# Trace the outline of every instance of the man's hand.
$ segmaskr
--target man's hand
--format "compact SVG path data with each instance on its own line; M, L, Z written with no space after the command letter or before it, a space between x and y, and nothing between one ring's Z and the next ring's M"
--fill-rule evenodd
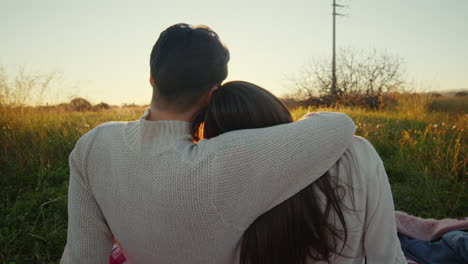
M316 112L311 112L306 114L299 120L302 120L310 117L318 113Z

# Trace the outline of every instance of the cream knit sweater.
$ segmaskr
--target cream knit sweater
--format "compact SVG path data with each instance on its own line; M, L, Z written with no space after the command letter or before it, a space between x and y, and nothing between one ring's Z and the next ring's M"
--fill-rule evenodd
M352 120L344 114L334 113L321 113L297 122L268 128L234 131L194 144L189 134L189 123L180 121L146 121L148 109L140 120L132 122L111 122L100 125L80 138L70 156L70 174L68 200L68 228L67 243L60 263L108 263L114 235L125 250L131 263L236 263L239 243L244 230L259 216L296 193L317 179L334 164L351 144L355 130Z

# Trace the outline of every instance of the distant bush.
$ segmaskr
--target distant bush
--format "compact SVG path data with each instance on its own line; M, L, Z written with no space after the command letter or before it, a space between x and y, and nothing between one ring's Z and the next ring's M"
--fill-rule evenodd
M430 96L438 98L436 97L442 97L442 94L435 92L431 93L430 92Z
M464 91L460 91L460 92L455 93L455 96L460 96L461 97L468 96L468 92Z
M452 114L468 114L468 96L445 96L436 99L431 103L430 108L429 110L433 112L444 112Z
M112 107L109 104L102 102L101 103L94 105L91 110L94 111L98 111L110 109Z
M138 107L138 105L134 103L123 103L122 106L124 108Z
M286 96L288 97L283 97L279 99L285 104L287 108L292 109L294 109L303 106L299 100Z
M88 101L86 99L80 98L76 98L72 100L71 100L70 104L69 104L72 110L80 112L89 111L92 109L92 104Z

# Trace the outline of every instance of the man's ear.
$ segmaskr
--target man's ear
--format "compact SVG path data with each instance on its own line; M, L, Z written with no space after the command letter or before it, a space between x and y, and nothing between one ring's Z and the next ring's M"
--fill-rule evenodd
M154 85L154 80L152 76L151 75L149 80L152 87L154 88L155 84Z

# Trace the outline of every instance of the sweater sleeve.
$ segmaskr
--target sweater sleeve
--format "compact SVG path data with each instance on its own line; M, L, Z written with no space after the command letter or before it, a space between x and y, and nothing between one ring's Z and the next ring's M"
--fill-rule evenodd
M394 212L394 204L389 181L382 162L378 157L378 164L376 174L377 179L374 184L368 186L367 214L364 235L364 247L368 264L383 264L388 263L407 264L397 235L396 222Z
M70 174L68 196L68 218L67 243L60 262L61 264L76 263L108 263L111 250L113 245L112 238L112 234L108 227L102 212L92 193L86 173L86 157L88 157L88 147L94 131L94 129L80 138L69 158Z
M346 114L336 113L318 113L308 118L288 124L264 128L233 131L221 135L211 140L215 145L217 149L216 153L215 206L220 216L226 224L230 225L240 230L245 230L253 221L257 217L293 195L323 175L339 158L351 143L355 128L353 121Z

